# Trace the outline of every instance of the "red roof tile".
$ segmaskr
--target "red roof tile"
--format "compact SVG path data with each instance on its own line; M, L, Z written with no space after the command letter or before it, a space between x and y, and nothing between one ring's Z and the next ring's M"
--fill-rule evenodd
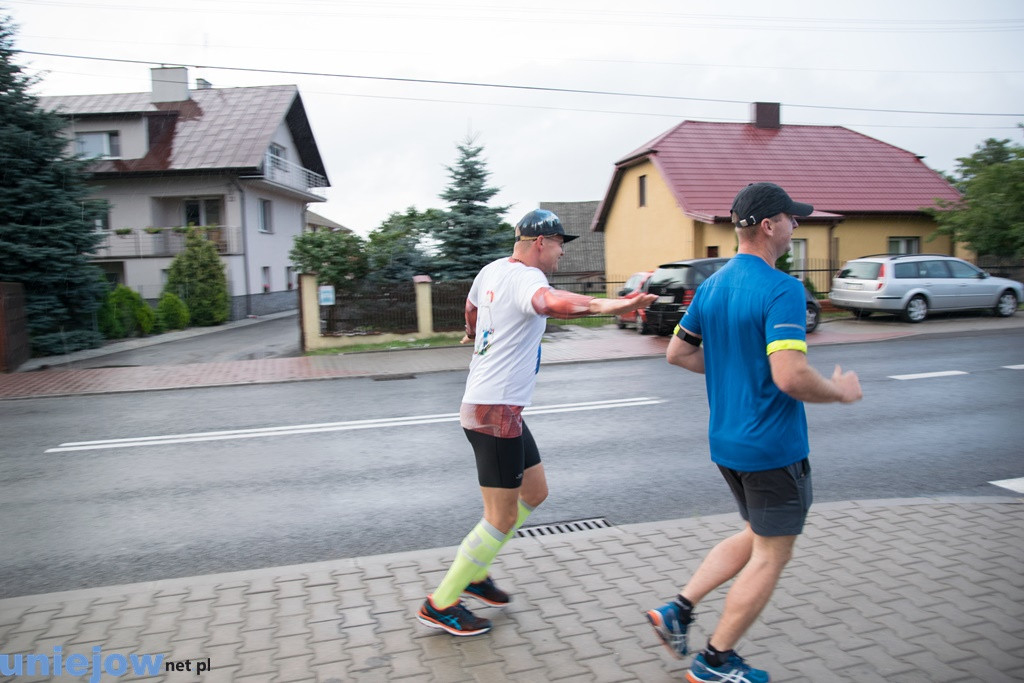
M616 165L616 176L595 221L595 229L602 230L608 204L622 170L643 158L649 158L659 169L686 214L702 220L727 220L734 195L750 182L769 181L783 186L795 200L810 203L816 208L815 215L860 213L919 212L922 207L933 206L936 198L955 200L960 195L938 172L934 172L912 153L842 127L791 125L768 129L745 124L685 121L623 158Z

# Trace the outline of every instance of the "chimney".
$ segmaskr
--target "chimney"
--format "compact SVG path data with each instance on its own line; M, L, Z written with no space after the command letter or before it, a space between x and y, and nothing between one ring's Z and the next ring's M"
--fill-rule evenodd
M776 129L781 128L780 115L780 103L754 102L751 106L751 121L756 128L769 129Z
M187 83L187 69L183 67L161 67L151 69L152 79L152 102L156 103L167 102L177 102L186 101L190 99Z
M212 83L203 78L196 78L196 89L201 90L212 89Z

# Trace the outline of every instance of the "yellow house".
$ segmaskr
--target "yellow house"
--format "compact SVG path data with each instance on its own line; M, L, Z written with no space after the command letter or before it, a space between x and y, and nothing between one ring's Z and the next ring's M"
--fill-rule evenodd
M750 124L685 121L616 162L613 177L596 214L591 229L605 233L606 280L622 282L632 274L674 260L718 256L727 257L736 254L737 240L729 214L733 196L751 182L770 181L783 186L795 200L814 205L814 215L801 220L793 239L792 271L809 277L819 291L827 291L832 271L848 259L879 253L956 253L955 247L947 237L934 237L936 225L924 209L935 205L935 199L957 200L959 192L910 152L839 126L781 125L778 103L753 103Z

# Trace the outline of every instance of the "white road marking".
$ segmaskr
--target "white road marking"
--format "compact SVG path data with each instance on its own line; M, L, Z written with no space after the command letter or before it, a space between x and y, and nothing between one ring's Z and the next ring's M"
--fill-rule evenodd
M908 380L929 378L950 376L965 375L969 373L962 371L939 371L937 372L920 373L888 376L892 379L901 380Z
M1020 478L992 481L988 483L1012 490L1013 491L1024 494L1024 477Z
M44 453L50 453L173 444L315 433L406 426L458 421L459 413L436 414L327 423L192 433L64 443L54 448L47 449ZM523 412L524 416L650 405L662 403L661 399L653 397L634 397L634 398L528 407Z
M1024 370L1024 364L1019 364L1021 365L1014 365L1002 366L1006 369L1019 370Z

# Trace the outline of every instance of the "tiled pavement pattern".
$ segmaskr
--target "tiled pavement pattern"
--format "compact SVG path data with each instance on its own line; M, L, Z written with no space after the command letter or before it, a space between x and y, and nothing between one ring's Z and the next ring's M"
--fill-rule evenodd
M105 653L165 654L170 661L209 659L213 671L204 674L168 673L148 680L220 682L320 681L493 682L576 682L681 681L688 662L671 659L650 631L642 612L668 599L695 568L709 545L737 528L737 515L723 515L511 540L495 565L495 577L515 598L508 609L480 608L479 613L495 619L492 633L462 640L420 625L412 616L426 593L439 581L455 549L447 548L0 600L0 653L52 653L54 646L88 655L96 645ZM1010 497L847 502L816 505L772 602L740 646L740 652L779 681L827 682L1024 681L1024 501ZM694 639L701 644L722 608L722 590L699 606ZM47 679L22 675L18 682Z
M192 336L205 332L201 329L126 342L97 350L89 350L63 357L30 360L18 373L0 374L0 400L7 399L183 388L376 376L467 369L471 358L469 346L380 352L190 364L184 365L74 369L75 356L92 357L117 350L118 346L134 347L163 343L161 337ZM543 364L581 362L663 356L668 342L668 337L643 336L607 326L601 328L570 327L547 335L543 347ZM938 331L949 332L982 329L1008 329L1024 327L1024 314L1007 319L990 317L945 321L930 321L931 327L897 323L881 326L854 320L828 321L807 338L810 345L845 343L880 340ZM33 371L44 365L50 365L46 371ZM204 328L215 333L218 328Z

